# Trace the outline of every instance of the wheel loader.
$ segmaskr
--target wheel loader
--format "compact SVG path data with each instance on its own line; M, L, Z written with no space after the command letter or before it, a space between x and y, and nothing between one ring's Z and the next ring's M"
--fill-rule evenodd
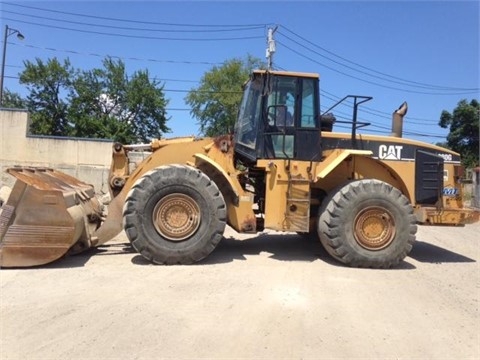
M92 186L54 169L46 168L12 167L7 170L17 180L0 214L0 267L27 267L41 265L104 244L124 230L133 248L144 257L155 264L191 264L206 258L220 242L227 224L239 233L255 233L268 229L316 236L331 256L345 265L356 267L389 268L402 261L412 249L418 224L439 225L461 225L478 221L480 214L463 206L462 173L459 154L434 145L402 138L403 118L407 111L406 103L393 113L391 137L359 134L358 129L369 124L357 119L359 106L372 98L363 96L348 96L341 100L348 103L353 109L351 121L336 121L332 108L320 114L318 74L293 72L256 70L246 83L233 134L210 138L189 137L153 140L149 145L131 145L113 144L109 184L112 199L107 208L100 203ZM151 154L133 170L128 153L138 150L147 151ZM348 128L344 133L332 131L334 124Z

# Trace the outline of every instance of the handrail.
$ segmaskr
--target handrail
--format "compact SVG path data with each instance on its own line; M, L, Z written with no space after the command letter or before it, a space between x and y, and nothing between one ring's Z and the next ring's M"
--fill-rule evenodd
M352 98L354 99L353 109L352 120L351 122L347 121L336 121L342 123L352 123L352 128L351 134L352 148L357 150L356 131L358 129L370 125L370 122L358 122L357 117L358 110L358 106L374 98L370 96L352 95L347 95L325 111L324 111L322 115L329 113L333 109L347 99Z

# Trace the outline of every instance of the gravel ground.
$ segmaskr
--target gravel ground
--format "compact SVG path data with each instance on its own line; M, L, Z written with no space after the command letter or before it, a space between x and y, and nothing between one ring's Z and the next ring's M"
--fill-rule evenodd
M268 233L255 236L238 235L229 228L217 249L202 263L190 266L155 266L146 262L130 248L124 234L104 246L81 255L66 258L48 266L32 269L1 269L0 274L0 359L157 359L161 358L190 359L350 359L354 358L383 359L387 358L480 359L479 317L480 259L479 241L480 223L463 227L420 227L416 244L409 257L395 270L348 269L331 260L318 242L293 234Z

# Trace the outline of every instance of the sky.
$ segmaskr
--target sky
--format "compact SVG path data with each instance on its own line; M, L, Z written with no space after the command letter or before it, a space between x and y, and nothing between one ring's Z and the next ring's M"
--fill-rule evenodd
M448 130L437 126L442 110L452 111L461 99L480 99L480 41L479 37L480 1L474 1L171 1L36 1L0 0L2 35L6 25L24 34L23 42L12 33L7 39L4 86L25 96L28 89L17 80L25 61L47 60L55 57L60 60L68 58L76 69L102 68L102 60L109 55L125 61L127 73L148 69L150 77L161 81L169 103L167 107L168 125L173 131L167 137L199 135L197 119L192 118L184 99L188 91L198 86L204 73L232 58L244 58L249 55L265 60L268 28L275 28L276 51L273 58L273 67L282 70L320 73L321 113L347 95L373 96L372 100L360 106L359 120L371 123L361 133L389 135L391 131L391 113L407 100L409 108L404 124L404 137L434 143L445 141ZM351 119L352 109L348 102L332 110L338 120ZM333 130L349 131L338 123Z

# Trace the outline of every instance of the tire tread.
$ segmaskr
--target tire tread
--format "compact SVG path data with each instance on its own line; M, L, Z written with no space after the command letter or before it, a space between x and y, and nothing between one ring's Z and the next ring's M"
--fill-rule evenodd
M413 209L408 200L399 190L386 183L376 180L368 179L362 180L352 181L333 190L322 203L319 213L318 228L318 233L321 243L329 254L340 262L353 267L374 268L389 268L396 265L406 257L412 248L415 241L415 235L417 230L416 219ZM406 220L407 229L399 229L396 231L408 231L406 238L395 253L391 254L387 251L383 252L387 256L380 255L376 257L366 257L356 251L346 240L342 238L342 231L344 224L343 217L343 213L347 212L352 203L359 195L370 192L381 194L395 203Z
M156 168L144 174L132 187L127 195L123 210L124 229L133 247L146 259L156 264L191 264L203 259L211 253L222 239L227 217L226 207L224 199L216 184L198 169L188 166L174 164ZM147 197L154 189L169 185L173 182L181 183L179 179L188 180L196 186L210 198L205 200L211 203L216 215L212 225L205 245L199 246L192 245L192 251L183 251L179 249L166 249L152 246L150 241L137 224L139 207L145 202Z

